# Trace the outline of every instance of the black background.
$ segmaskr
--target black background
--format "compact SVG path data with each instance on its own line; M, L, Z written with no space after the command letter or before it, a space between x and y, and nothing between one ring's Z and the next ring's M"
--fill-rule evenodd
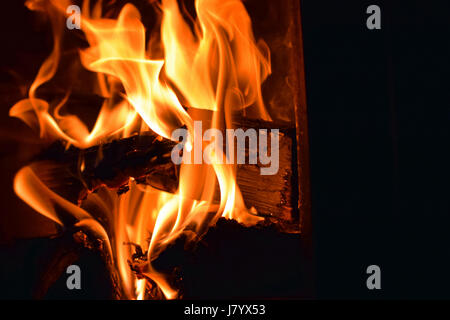
M311 158L312 207L317 273L317 296L325 298L448 298L450 294L450 266L449 251L450 239L449 172L450 84L448 78L450 74L450 3L446 1L316 1L302 0L302 11ZM372 264L380 265L382 275L382 290L369 291L366 287L366 267ZM380 5L382 17L382 30L368 30L366 26L366 8L372 4Z
M449 192L450 84L450 2L443 0L340 1L332 0L301 0L310 142L312 198L317 298L450 298L450 215ZM2 72L11 67L34 75L37 70L36 59L45 59L44 49L52 43L41 42L47 30L34 30L33 19L21 1L4 1L0 10L0 19ZM13 127L24 135L29 134L25 125L8 117L9 106L20 96L19 92L2 92L1 127L2 159L15 152L16 144L6 133ZM382 273L382 290L369 291L366 287L366 267L372 264L380 265ZM382 30L366 29L366 8L372 4L380 5L382 15ZM10 188L13 174L23 164L18 160L2 171L5 175L2 189ZM1 200L5 209L20 206L21 210L28 210L14 196L2 192ZM9 230L15 230L23 221L6 221L2 217L0 228L3 238L10 239ZM28 223L22 227L25 235L27 225L42 224L44 219L30 211ZM1 72L1 83L15 81L10 73ZM35 60L28 60L26 56L34 56ZM21 297L21 291L13 294Z

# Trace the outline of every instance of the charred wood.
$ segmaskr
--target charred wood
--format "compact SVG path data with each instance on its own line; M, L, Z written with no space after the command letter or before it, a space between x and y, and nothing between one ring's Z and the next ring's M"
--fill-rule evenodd
M163 139L152 132L146 132L140 135L125 138L93 147L83 150L71 147L67 151L62 143L56 143L39 156L36 160L41 162L41 166L47 162L48 172L42 173L41 178L51 185L54 190L74 203L79 203L91 192L102 186L114 189L119 193L127 192L130 178L134 178L136 182L152 186L157 189L173 193L177 191L179 175L179 167L173 164L171 160L171 152L176 143L167 139ZM280 129L279 152L279 169L276 175L260 175L260 164L237 164L237 182L242 192L244 200L248 208L254 207L260 215L272 222L277 223L282 232L298 233L300 229L298 212L295 205L296 200L294 187L296 183L294 151L295 145L295 129L288 126L277 126L269 122L246 120L234 125L245 130L251 128ZM220 199L219 188L217 183L214 198L217 203Z

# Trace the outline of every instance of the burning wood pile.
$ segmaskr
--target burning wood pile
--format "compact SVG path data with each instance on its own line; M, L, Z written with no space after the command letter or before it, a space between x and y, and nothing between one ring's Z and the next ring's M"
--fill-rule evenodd
M85 1L78 7L69 1L53 0L27 0L26 6L51 20L53 32L53 50L40 68L26 98L16 103L10 110L10 116L19 118L37 131L47 148L17 173L13 183L16 194L36 211L55 222L61 229L57 245L42 269L41 276L35 287L34 298L44 298L69 265L88 252L94 252L103 262L112 299L163 299L213 297L289 297L307 295L309 279L307 254L300 240L309 230L306 123L301 66L298 9L295 1L284 0L276 4L270 1L208 0L185 1L165 0L136 5L119 1ZM67 33L78 38L77 47L66 49ZM72 64L71 84L64 76L64 68ZM257 37L255 37L249 12L255 16ZM90 105L97 97L102 102L99 109ZM78 21L81 31L66 27Z

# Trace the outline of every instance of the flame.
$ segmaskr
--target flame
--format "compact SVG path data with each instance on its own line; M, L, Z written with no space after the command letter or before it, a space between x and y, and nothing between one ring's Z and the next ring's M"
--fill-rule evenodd
M224 130L232 127L233 114L254 105L262 119L271 120L262 101L261 84L270 73L269 50L262 41L256 43L253 36L250 19L241 0L195 0L196 18L192 27L176 0L162 0L158 8L161 15L160 46L163 50L162 59L151 59L158 54L151 43L145 43L146 29L142 23L139 11L132 4L126 4L115 19L102 12L102 1L97 2L92 10L88 0L83 3L82 30L90 47L79 51L80 62L87 70L96 73L98 90L105 99L92 130L76 115L63 114L62 110L70 96L70 88L64 98L54 106L47 101L38 97L37 89L54 77L61 56L65 9L70 3L66 1L49 0L45 2L28 0L29 9L42 10L50 16L54 31L54 49L41 67L29 91L29 97L19 102L11 108L10 115L21 119L31 127L39 129L41 137L50 141L58 139L80 148L87 148L111 140L132 135L150 129L162 137L171 139L172 131L185 125L191 137L201 135L208 129ZM134 243L146 248L148 262L142 274L154 281L169 300L179 296L165 275L154 269L152 262L169 243L188 229L200 235L221 216L249 225L254 224L262 219L247 209L236 181L235 165L223 163L224 155L223 151L209 148L207 154L211 163L197 164L181 164L178 191L173 194L137 185L131 178L129 191L119 196L114 191L103 188L89 195L84 202L84 207L95 207L112 221L112 226L103 226L96 220L94 215L66 200L51 190L30 167L23 168L16 176L13 188L23 200L40 213L61 225L72 223L61 212L69 213L79 224L94 230L107 240L121 277L125 297L133 299L144 299L146 279L136 280L127 263L133 253L133 247L125 244ZM214 190L217 182L220 189L220 203L214 202ZM193 125L194 121L202 121L203 127L198 133ZM189 148L184 156L192 155ZM86 165L82 161L80 171ZM205 151L208 143L202 146Z

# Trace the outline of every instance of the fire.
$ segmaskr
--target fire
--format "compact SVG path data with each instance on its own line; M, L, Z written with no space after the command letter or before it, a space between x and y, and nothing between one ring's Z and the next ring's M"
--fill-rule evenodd
M71 93L68 87L66 97L54 108L45 100L38 98L37 89L54 77L62 54L62 41L66 8L72 4L68 1L49 1L30 0L26 3L30 9L45 11L53 21L54 49L41 67L29 91L29 97L19 102L11 108L10 115L22 119L30 126L39 129L42 138L51 141L58 139L82 149L149 130L166 139L171 139L174 130L185 126L192 137L203 132L194 132L193 121L203 121L203 130L232 128L233 114L254 105L262 119L270 120L262 101L261 84L270 73L269 50L263 41L256 43L253 36L250 19L241 0L195 0L196 19L192 27L185 12L180 9L176 0L163 0L157 5L161 16L160 30L151 31L150 43L146 43L146 31L138 11L131 3L124 6L116 19L103 12L101 0L92 7L88 0L83 1L81 27L89 46L78 53L83 67L97 74L97 90L105 99L92 130L75 115L67 115L62 110ZM129 182L130 190L121 196L105 187L88 196L84 203L96 204L112 222L112 226L104 226L90 213L53 192L36 174L40 168L25 167L15 177L14 188L18 196L40 213L62 225L70 223L61 212L69 213L79 225L89 228L106 240L120 274L125 296L131 299L145 298L146 279L136 280L127 263L133 253L133 247L129 243L137 244L146 249L148 263L143 274L156 283L167 299L176 298L178 294L165 275L154 269L152 262L171 241L187 230L193 231L200 235L221 216L251 225L262 219L247 209L236 181L235 165L222 162L224 151L208 148L210 163L194 164L181 164L178 191L172 194L136 184L132 178ZM163 55L156 59L154 39L159 39ZM215 203L213 197L216 182L220 188L220 203ZM193 156L188 147L183 156ZM80 171L84 170L84 162L80 162ZM159 37L155 37L155 32L160 32Z

